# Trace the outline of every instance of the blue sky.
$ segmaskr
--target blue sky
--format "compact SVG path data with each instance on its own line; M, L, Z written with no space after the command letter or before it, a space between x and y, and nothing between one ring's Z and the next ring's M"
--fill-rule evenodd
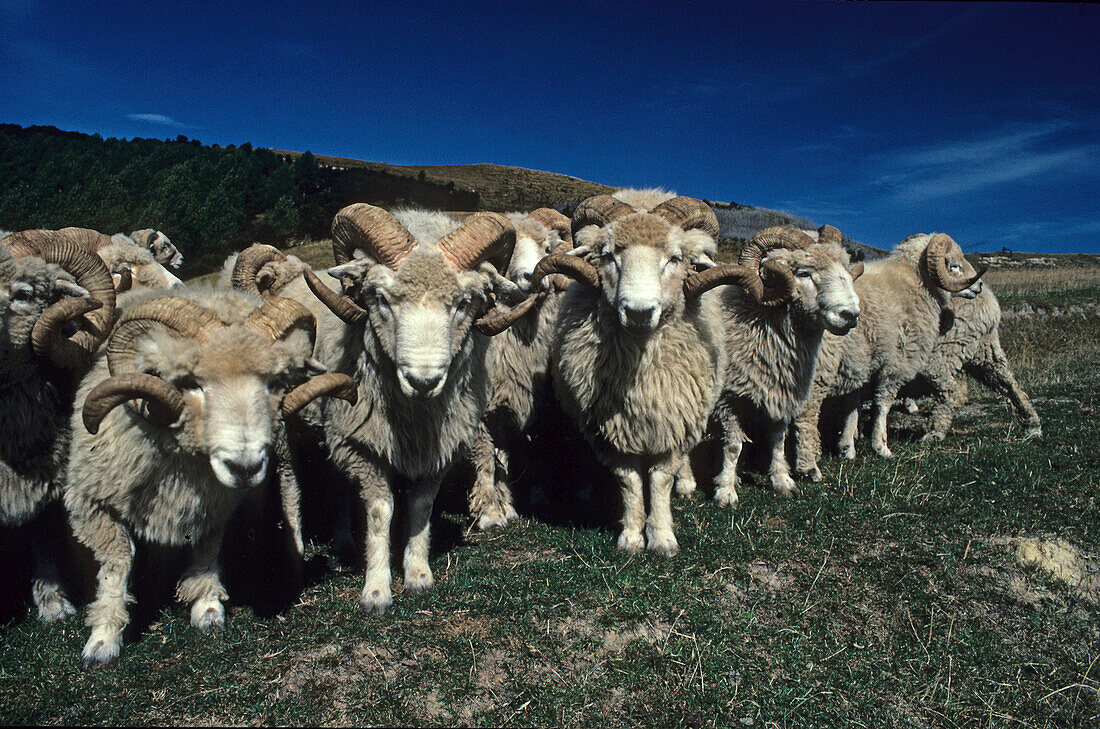
M0 0L0 122L40 124L115 137L172 137L181 133L208 143L244 143L401 164L499 163L553 171L614 185L665 186L687 195L780 208L837 226L858 240L887 248L914 231L948 231L967 249L1100 252L1100 9L1090 5L1010 4L471 3L87 3Z

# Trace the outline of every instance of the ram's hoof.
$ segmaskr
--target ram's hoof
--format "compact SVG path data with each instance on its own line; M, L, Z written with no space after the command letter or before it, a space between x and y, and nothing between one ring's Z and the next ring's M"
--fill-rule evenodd
M384 591L380 589L375 589L365 593L361 596L360 603L361 610L368 615L376 614L380 616L385 614L392 604L392 597L389 591Z
M732 508L737 508L739 504L739 498L734 486L720 486L715 490L714 501L718 506Z
M99 635L94 629L82 652L82 665L85 670L109 663L119 656L121 646L119 638Z
M628 554L638 554L645 550L645 541L644 536L640 533L629 533L625 531L619 535L617 546L619 550Z
M784 497L790 498L799 494L799 489L796 483L788 476L785 475L781 477L773 477L772 482L773 491L777 494Z
M405 574L404 582L405 590L413 592L421 592L431 589L434 585L434 578L430 570L422 570Z
M647 550L663 556L670 557L674 556L678 553L679 549L677 540L674 534L670 531L655 532L647 529Z
M64 597L58 595L42 601L37 607L39 617L44 623L49 623L65 619L76 613L76 608Z
M192 609L191 625L201 634L207 635L224 630L225 626L225 615L224 608L219 601L197 603Z

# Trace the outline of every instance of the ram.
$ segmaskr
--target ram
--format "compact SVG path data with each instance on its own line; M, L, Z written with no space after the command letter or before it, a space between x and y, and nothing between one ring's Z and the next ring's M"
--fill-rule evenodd
M365 582L359 603L365 611L383 613L392 603L389 536L396 479L408 482L408 543L404 551L404 585L407 590L425 590L435 584L428 561L430 514L441 480L456 459L475 442L492 391L486 360L489 339L475 328L488 328L480 318L489 308L491 295L503 293L502 272L507 270L515 239L515 228L503 215L479 212L460 223L442 213L413 210L391 212L366 204L356 204L339 211L332 224L336 265L328 274L341 282L342 294L328 287L310 270L304 272L305 283L334 316L314 301L319 318L317 357L332 369L353 376L361 399L354 407L321 403L302 414L305 420L321 430L333 462L360 491L366 513ZM282 291L301 300L308 294L296 280Z
M119 293L130 290L137 291L156 288L169 288L183 286L182 281L157 260L147 247L138 244L126 236L116 235L109 238L105 236L97 242L95 249L112 273Z
M965 403L967 395L966 375L970 375L982 384L1009 399L1027 439L1042 436L1041 420L1025 391L1019 386L1000 341L1001 306L987 283L980 294L973 300L954 298L945 314L928 366L919 378L902 389L902 397L915 397L931 394L934 399L929 430L924 440L942 440L950 429L955 412Z
M226 592L220 580L217 559L227 521L246 491L265 482L276 423L325 393L355 401L355 387L348 377L326 372L312 357L315 322L307 308L290 299L272 298L263 301L241 292L201 290L170 297L163 292L138 293L118 320L104 352L81 383L77 395L64 498L76 538L91 550L99 566L96 596L86 615L91 634L82 652L85 665L109 662L119 654L123 629L128 623L128 583L135 550L134 536L157 545L191 548L190 563L177 587L177 599L190 605L191 624L203 633L224 626Z
M129 233L128 237L138 245L147 248L161 266L179 269L182 264L183 256L164 233L150 229L143 229Z
M860 399L865 387L873 388L872 449L882 457L893 457L887 445L886 418L899 389L927 367L940 327L941 317L953 295L972 299L980 293L983 270L976 272L966 259L957 243L946 234L916 234L905 239L885 258L866 264L866 272L855 285L862 312L860 324L844 338L825 333L813 386L805 407L796 421L796 471L818 481L822 477L817 465L820 449L819 421L822 404L827 397L838 397L843 428L838 449L843 457L854 458Z
M795 228L775 227L758 232L745 246L738 263L747 273L740 287L727 287L720 292L725 336L726 377L714 416L723 428L723 467L716 479L715 501L721 505L737 506L737 467L745 437L744 426L748 422L763 424L765 450L770 453L769 480L774 491L787 497L798 491L789 471L785 450L787 429L801 411L809 395L825 330L840 337L855 327L861 314L852 279L861 275L863 264L851 265L837 229L824 225L816 234L818 241Z
M668 555L678 551L669 501L673 482L692 448L699 442L722 383L723 341L717 297L703 295L709 288L732 281L726 269L694 272L694 267L711 268L718 223L712 210L701 201L650 191L625 191L617 197L602 195L587 199L573 212L572 229L577 247L569 254L550 255L537 265L534 280L555 272L577 279L562 299L551 355L553 385L559 401L619 483L623 501L622 528L617 547L631 553L646 549ZM648 475L651 505L647 519L644 492Z
M479 529L501 527L516 516L510 486L510 445L530 428L541 399L549 396L548 381L551 342L562 293L570 282L564 277L554 276L546 280L549 285L536 292L526 313L512 323L511 327L493 338L488 354L492 391L481 431L472 451L476 475L469 496L470 513ZM529 294L536 264L551 252L564 253L572 248L570 218L550 208L540 208L529 214L508 214L516 229L516 241L506 275L522 294Z
M48 621L64 617L74 612L58 581L57 559L62 536L48 534L49 524L37 519L48 506L60 500L76 380L115 321L115 295L110 276L102 262L83 246L59 233L43 236L12 233L0 245L0 432L0 527L27 526L35 563L31 594L41 618Z

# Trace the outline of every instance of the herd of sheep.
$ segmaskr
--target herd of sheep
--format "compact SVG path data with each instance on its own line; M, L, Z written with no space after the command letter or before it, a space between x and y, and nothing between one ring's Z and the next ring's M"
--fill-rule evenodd
M716 264L718 221L704 202L657 190L625 190L581 201L571 218L546 207L527 214L476 213L467 217L356 204L337 212L332 227L335 266L323 274L270 246L258 244L230 258L217 285L189 288L167 270L183 259L164 234L150 230L112 236L81 228L0 233L0 527L29 525L53 502L63 502L73 536L93 553L98 566L95 599L88 608L84 665L110 662L121 649L136 543L188 547L191 559L176 589L198 631L224 627L227 594L219 576L219 554L226 525L246 494L266 487L276 493L299 556L304 552L299 511L298 449L316 448L360 494L365 517L363 610L382 614L391 604L390 534L397 493L407 498L403 582L407 591L432 588L429 527L433 504L446 473L464 458L474 467L468 506L478 528L502 527L515 517L509 444L527 431L545 399L554 398L614 477L621 492L619 550L673 555L678 551L670 497L695 491L690 455L711 428L724 448L713 499L722 506L737 506L738 464L748 428L765 434L769 484L782 496L798 492L786 455L788 432L794 432L795 474L819 480L820 413L826 398L840 404L840 456L854 458L860 402L872 400L871 448L888 458L886 415L898 396L935 395L929 438L942 438L964 396L964 372L1009 397L1029 435L1040 434L1039 418L1013 376L998 339L998 302L947 234L911 235L880 261L853 264L831 225L812 231L773 226L751 238L736 264ZM31 595L43 621L62 619L76 612L59 578L59 536L27 529L34 566ZM337 503L335 519L347 526L350 503Z

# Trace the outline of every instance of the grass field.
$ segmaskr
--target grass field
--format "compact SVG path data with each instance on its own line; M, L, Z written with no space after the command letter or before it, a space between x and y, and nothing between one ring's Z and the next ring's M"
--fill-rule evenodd
M681 554L671 559L617 553L601 493L576 505L571 519L525 518L499 534L469 534L460 496L443 497L435 528L434 592L406 594L396 579L394 609L383 617L364 617L356 607L362 572L343 569L322 544L312 544L308 586L275 615L245 599L231 608L226 632L204 639L189 627L185 609L162 598L113 664L87 673L80 668L84 612L63 624L43 626L28 609L0 630L0 718L9 723L471 725L822 727L847 726L1097 726L1100 721L1100 352L1100 312L1087 308L1008 318L1001 336L1018 375L1042 415L1044 438L1025 442L1005 402L976 385L948 440L932 445L918 444L919 425L910 415L893 421L893 461L874 458L862 440L857 461L823 460L825 479L792 500L777 499L749 473L739 511L721 510L699 497L674 503ZM1100 268L1089 271L993 272L989 278L1007 307L1100 301Z

